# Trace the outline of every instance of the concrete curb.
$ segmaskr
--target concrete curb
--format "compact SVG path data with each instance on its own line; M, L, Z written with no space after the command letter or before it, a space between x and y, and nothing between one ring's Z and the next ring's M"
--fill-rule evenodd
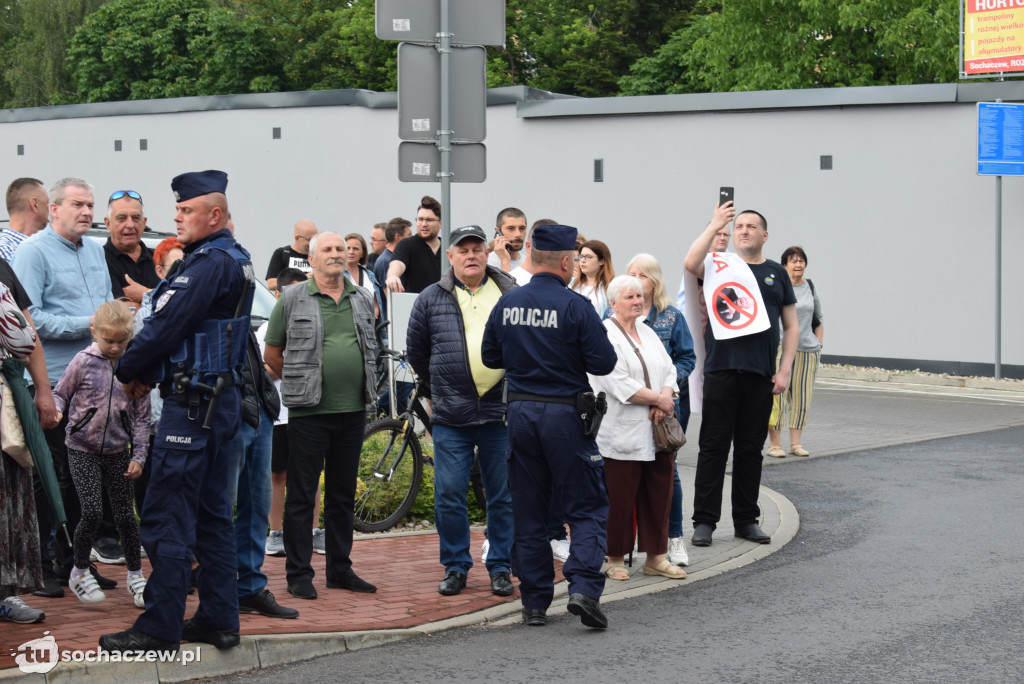
M840 379L869 382L890 383L900 385L912 385L948 387L970 389L998 390L1019 393L1024 392L1024 381L978 377L963 377L928 374L909 374L901 372L881 370L839 369L820 367L818 371L818 378Z

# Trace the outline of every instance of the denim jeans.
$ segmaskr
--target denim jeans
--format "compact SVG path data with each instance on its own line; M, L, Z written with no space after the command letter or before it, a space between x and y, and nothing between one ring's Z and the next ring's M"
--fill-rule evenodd
M678 472L678 465L674 465L673 495L669 515L669 538L683 537L683 492ZM690 406L688 388L688 383L684 380L681 384L682 389L676 401L677 418L685 435L690 415Z
M229 457L227 489L228 499L236 508L234 531L238 565L238 597L243 598L261 591L267 586L267 577L262 571L272 492L270 468L272 449L273 420L261 406L259 430L255 429L243 420L235 436L225 447Z
M436 525L440 541L440 561L447 571L456 571L467 574L473 563L470 551L470 542L467 497L474 451L477 446L486 499L487 535L490 545L486 564L489 575L510 571L513 530L513 517L506 462L508 443L507 429L500 424L490 423L467 427L454 427L436 424L431 428L434 441L435 501Z

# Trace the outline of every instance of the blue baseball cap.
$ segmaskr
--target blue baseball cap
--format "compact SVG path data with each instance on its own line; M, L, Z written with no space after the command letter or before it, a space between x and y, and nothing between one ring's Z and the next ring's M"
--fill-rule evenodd
M534 229L532 236L532 249L542 251L566 251L575 250L575 243L578 231L575 227L560 225L542 225Z
M171 183L172 190L177 201L185 201L203 195L214 193L225 193L228 180L227 173L217 170L207 170L200 172L189 172L176 176Z

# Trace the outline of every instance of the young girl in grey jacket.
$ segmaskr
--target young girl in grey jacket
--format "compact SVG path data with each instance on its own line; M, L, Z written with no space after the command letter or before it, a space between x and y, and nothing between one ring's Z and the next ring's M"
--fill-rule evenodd
M133 313L123 301L109 301L98 307L91 326L94 342L74 357L53 392L58 412L68 411L67 442L69 467L81 504L81 520L74 533L74 564L68 586L84 603L98 603L106 598L89 570L89 553L96 539L102 517L102 491L106 489L123 548L127 567L127 587L136 607L145 608L143 595L145 580L142 573L139 530L134 510L132 481L140 476L147 458L150 416L150 396L134 400L129 398L113 372L133 333Z

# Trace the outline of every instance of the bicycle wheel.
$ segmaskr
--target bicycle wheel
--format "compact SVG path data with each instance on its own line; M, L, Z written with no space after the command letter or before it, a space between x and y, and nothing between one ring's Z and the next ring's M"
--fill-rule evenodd
M422 455L419 440L413 434L406 442L404 421L398 419L384 419L373 422L366 427L359 464L356 495L354 505L354 528L362 532L381 532L394 527L409 513L420 487L422 478Z

